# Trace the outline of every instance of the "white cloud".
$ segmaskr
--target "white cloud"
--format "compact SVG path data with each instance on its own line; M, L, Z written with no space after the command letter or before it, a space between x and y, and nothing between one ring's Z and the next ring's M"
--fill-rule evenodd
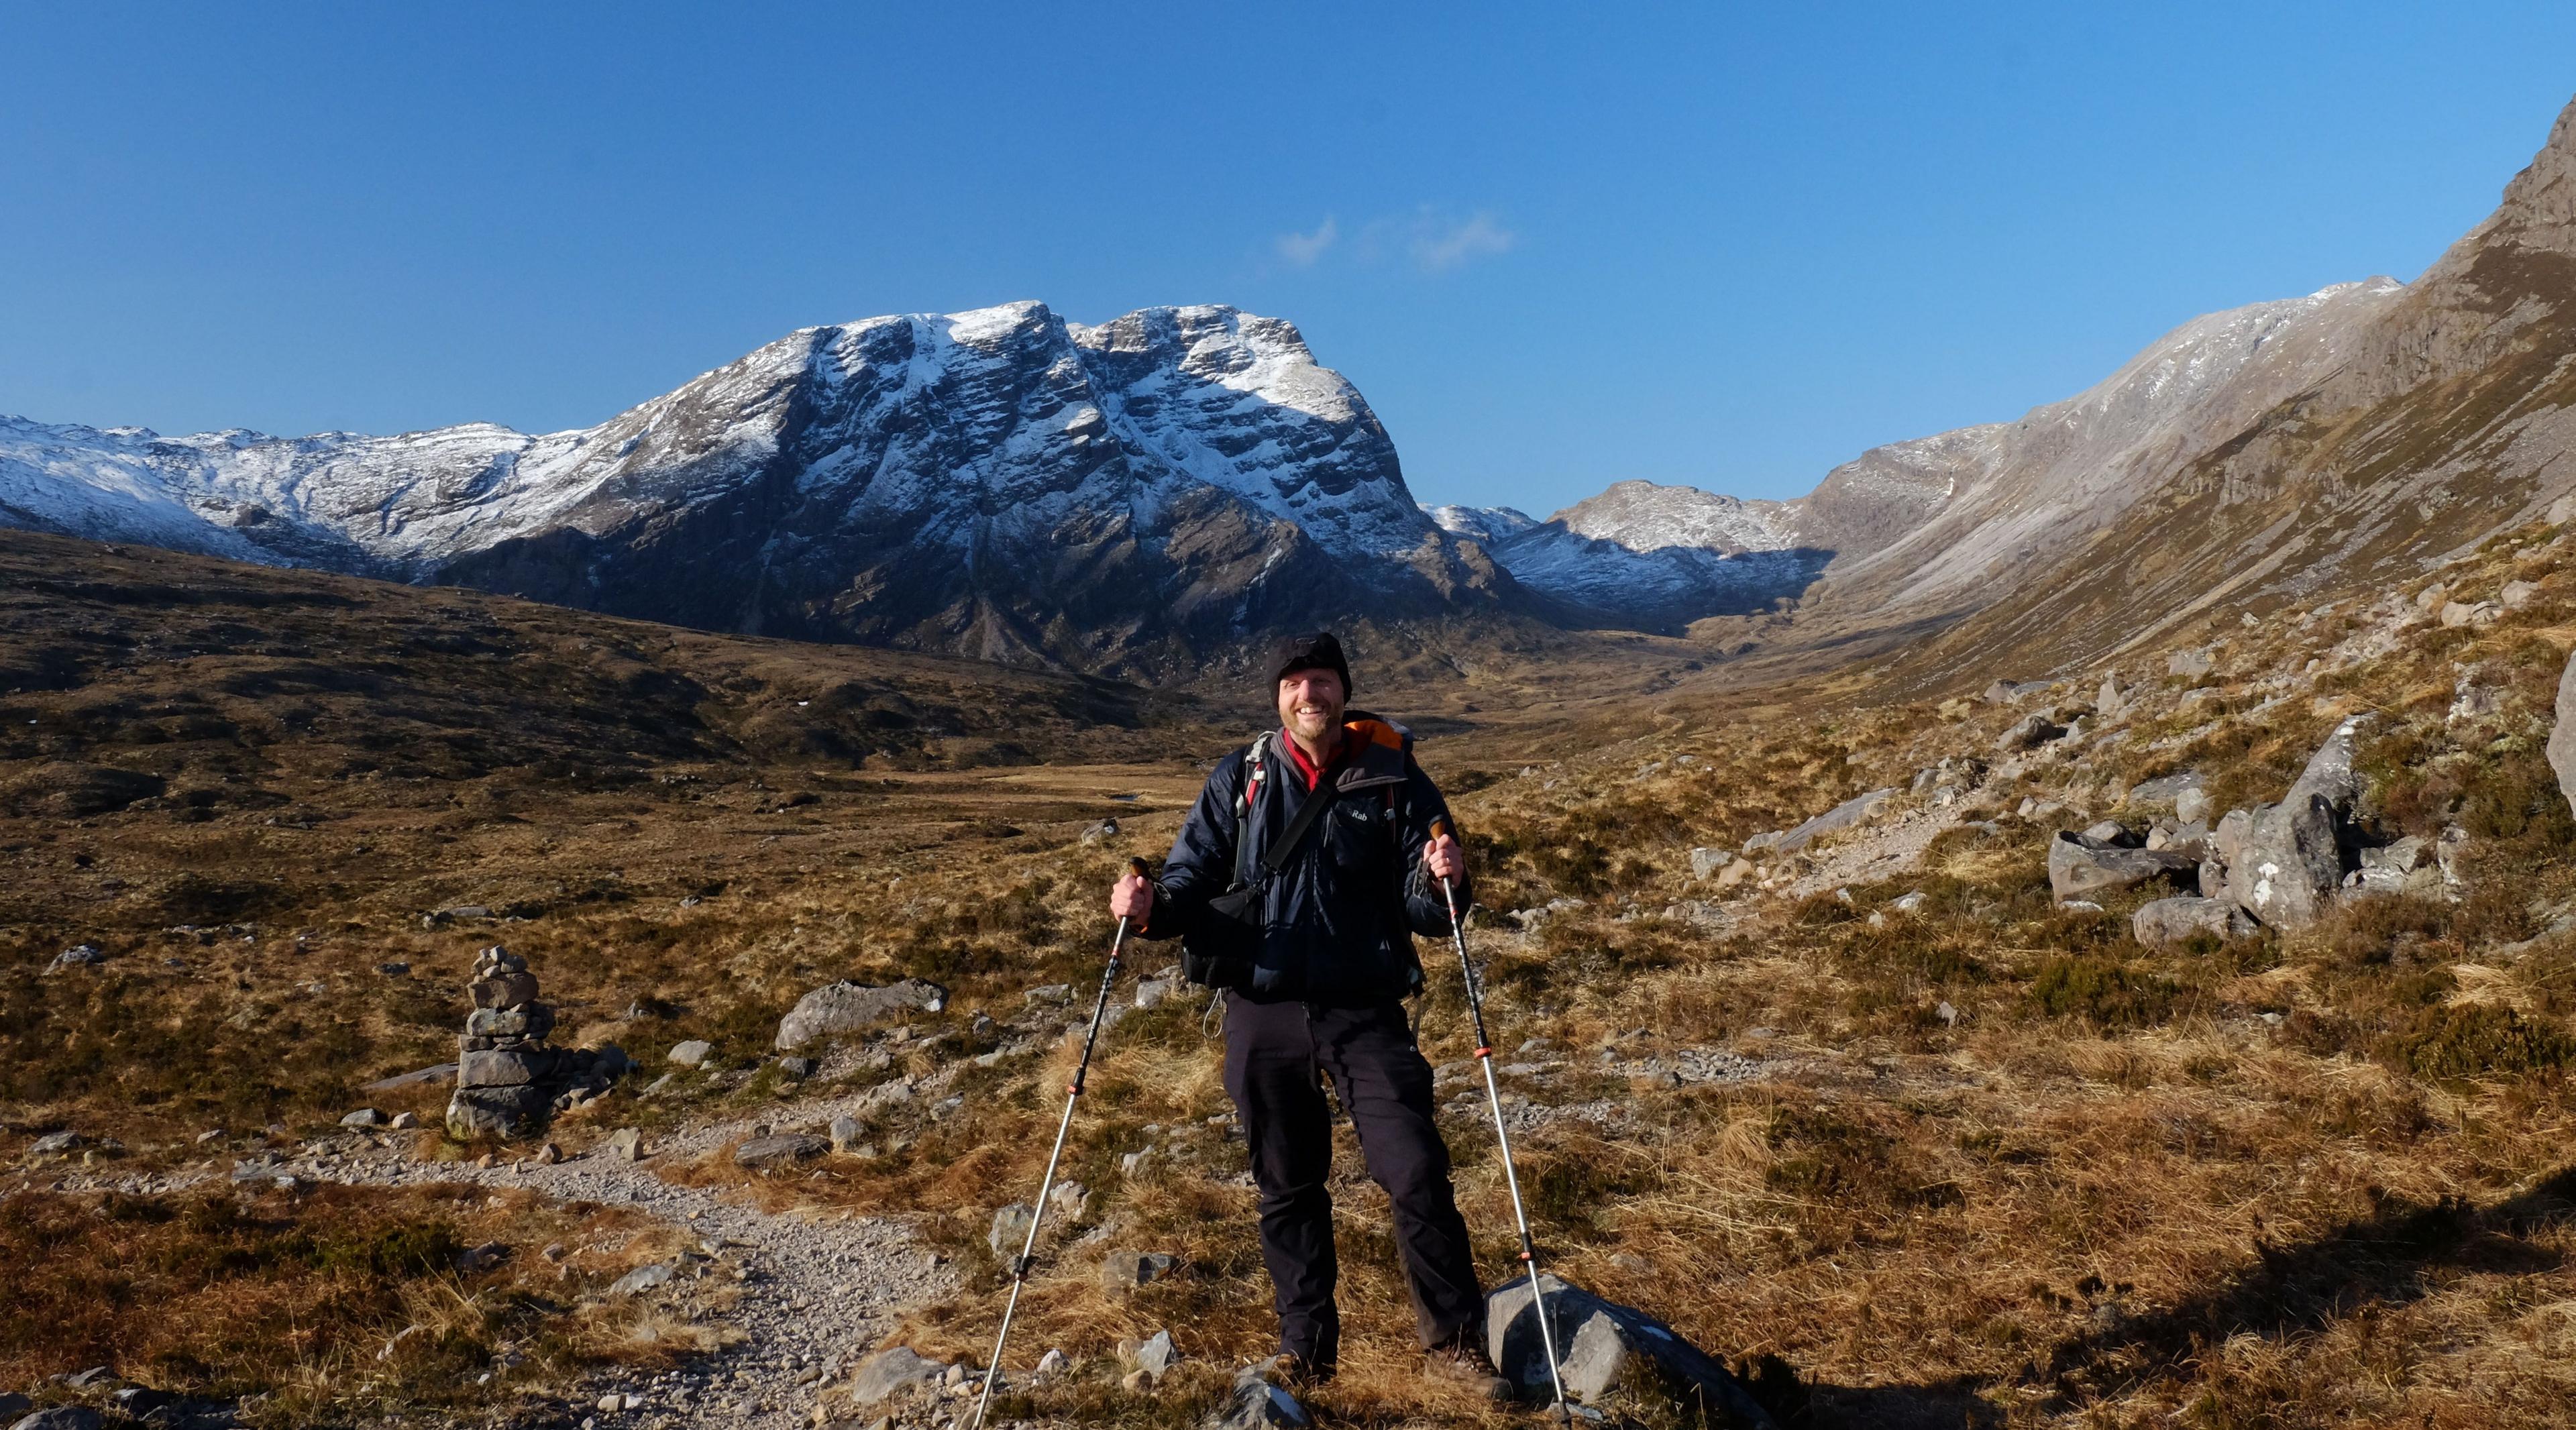
M1289 233L1281 235L1273 243L1278 256L1291 267L1304 268L1313 266L1338 238L1338 227L1335 219L1329 214L1312 234Z
M1415 266L1427 273L1443 273L1475 258L1502 254L1512 248L1517 236L1500 225L1490 213L1480 211L1459 222L1433 216L1427 211L1415 218L1406 248Z

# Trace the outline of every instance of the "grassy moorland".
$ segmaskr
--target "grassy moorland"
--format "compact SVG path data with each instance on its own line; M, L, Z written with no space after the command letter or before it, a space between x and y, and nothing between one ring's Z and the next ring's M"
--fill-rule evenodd
M1569 1277L1645 1307L1758 1373L1773 1404L1812 1425L2548 1426L2576 1391L2567 1064L2576 1050L2576 827L2542 755L2556 680L2576 631L2576 576L2548 532L2525 532L2438 576L2450 601L2537 590L2494 622L2444 627L2411 587L2295 609L2220 612L2179 642L2211 656L2207 675L2169 677L2163 649L2120 658L2127 701L2101 706L2099 668L2006 701L1881 699L1854 677L1727 692L1711 670L1589 702L1467 684L1368 702L1425 720L1424 762L1450 787L1479 864L1493 1008L1509 1076L1542 1243ZM572 1039L617 1042L649 1065L689 1037L715 1043L713 1066L644 1096L639 1078L564 1123L562 1142L749 1114L794 1127L814 1098L933 1078L944 1096L876 1102L855 1150L793 1174L746 1173L720 1154L661 1171L778 1207L900 1215L965 1273L957 1296L915 1308L906 1339L947 1358L984 1355L1002 1275L985 1227L1035 1186L1071 1053L1059 1036L1098 976L1106 883L1128 855L1160 855L1202 771L1245 722L1224 704L951 662L696 635L453 592L415 592L12 536L0 548L0 840L23 875L0 894L1 1238L36 1309L94 1302L80 1333L11 1341L0 1390L106 1360L290 1424L396 1410L436 1420L470 1414L495 1345L541 1345L519 1388L633 1354L533 1255L479 1275L537 1278L438 1335L449 1349L399 1373L255 1333L206 1334L181 1295L100 1296L86 1278L145 1263L252 1304L330 1284L382 1338L428 1314L414 1298L466 1275L405 1247L473 1245L491 1208L413 1190L106 1193L103 1180L184 1182L214 1128L226 1150L309 1137L360 1101L434 1114L437 1089L361 1099L364 1082L449 1056L472 949L498 940L530 958ZM1050 1244L1016 1343L1065 1349L1077 1372L1008 1406L1052 1421L1183 1424L1267 1338L1268 1294L1199 999L1124 1014L1086 1097L1071 1160L1090 1200ZM2309 929L2149 948L2130 934L2137 889L2070 910L2050 900L2044 847L2058 829L2155 815L2127 792L2158 776L2197 771L2218 811L2280 796L2328 729L2365 712L2363 820L2377 838L2454 833L2450 881L2346 902ZM1344 1158L1345 1374L1315 1399L1330 1424L1476 1424L1516 1419L1421 1386L1379 1199ZM776 1017L816 983L909 975L951 988L947 1009L838 1049L798 1083L769 1048ZM1509 1217L1472 1082L1442 1078L1463 1200L1499 1280ZM1690 859L1892 785L1879 817L1798 852L1695 880ZM1466 1057L1454 961L1430 946L1421 1029L1435 1064ZM1190 1359L1148 1396L1118 1389L1115 1343L1165 1327ZM1176 1254L1179 1273L1120 1298L1099 1287L1100 1257L1119 1247ZM603 1213L538 1201L492 1235L534 1248ZM2082 719L2084 738L2007 756L1995 738L2029 712ZM85 1257L68 1226L110 1228L122 1262ZM89 1162L30 1150L63 1129L82 1134ZM47 972L78 942L105 961Z

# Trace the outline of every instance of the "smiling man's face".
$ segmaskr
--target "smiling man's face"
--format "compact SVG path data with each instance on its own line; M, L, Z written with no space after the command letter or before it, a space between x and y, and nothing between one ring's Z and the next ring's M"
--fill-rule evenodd
M1281 678L1278 687L1278 711L1283 727L1311 752L1328 752L1338 743L1346 695L1338 675L1330 669L1310 668L1293 671Z

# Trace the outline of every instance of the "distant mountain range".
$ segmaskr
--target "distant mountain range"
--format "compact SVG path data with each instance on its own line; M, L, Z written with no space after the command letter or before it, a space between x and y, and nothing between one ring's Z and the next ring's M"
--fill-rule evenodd
M1543 521L1505 507L1417 506L1387 434L1353 385L1317 362L1292 324L1220 306L1145 309L1092 328L1032 303L805 329L592 428L537 436L479 424L394 436L159 435L0 418L0 524L410 581L452 583L698 627L905 646L1167 679L1285 626L1372 621L1380 631L1608 627L1678 632L1707 617L1792 609L1785 639L1853 650L1900 646L1932 673L2009 659L2035 669L2150 637L2222 603L2282 602L2432 563L2575 488L2576 104L2495 212L2412 285L2379 278L2192 320L2091 389L2022 417L1868 450L1792 502L1745 501L1684 487L1624 481Z

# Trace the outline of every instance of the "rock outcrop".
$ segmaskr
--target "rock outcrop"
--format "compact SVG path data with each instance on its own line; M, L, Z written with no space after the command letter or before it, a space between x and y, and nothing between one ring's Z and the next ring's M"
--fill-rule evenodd
M2231 850L2222 824L2222 852L2228 863L2228 893L2247 913L2267 926L2286 929L2303 927L2321 917L2342 885L2351 842L2344 831L2359 793L2359 778L2353 766L2357 736L2367 717L2355 716L2344 720L2313 756L2282 801L2255 814Z

